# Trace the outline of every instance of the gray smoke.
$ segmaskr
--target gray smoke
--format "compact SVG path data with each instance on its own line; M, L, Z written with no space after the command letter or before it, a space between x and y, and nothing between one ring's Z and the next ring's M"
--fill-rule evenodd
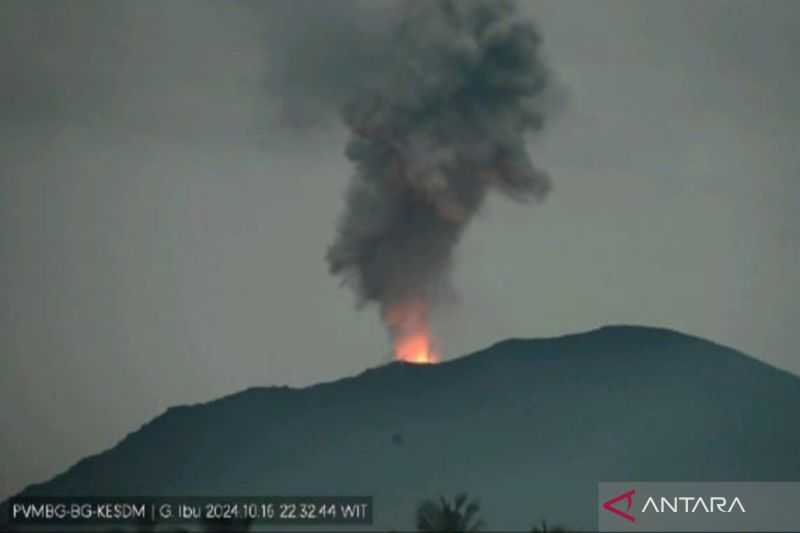
M303 60L296 57L286 65L295 71L296 87L316 87L315 100L323 100L322 91L327 91L340 108L342 118L352 134L345 152L355 168L335 241L326 254L330 271L355 290L360 305L376 302L386 320L395 306L412 305L428 308L450 290L449 275L454 247L492 188L522 202L544 198L551 185L547 176L533 165L525 147L525 134L542 128L545 93L549 83L548 69L540 56L541 38L531 22L519 17L512 2L492 0L482 1L413 0L390 5L392 17L380 18L376 12L388 13L386 4L372 10L358 2L350 2L346 35L321 28L326 48L326 69L339 72L326 84L308 77L303 80ZM340 43L348 52L339 54L333 49ZM305 44L304 53L314 48Z

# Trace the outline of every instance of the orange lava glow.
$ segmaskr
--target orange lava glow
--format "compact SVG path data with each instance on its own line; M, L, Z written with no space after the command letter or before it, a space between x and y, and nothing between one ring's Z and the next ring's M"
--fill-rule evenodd
M401 338L396 340L394 347L396 359L409 363L420 364L431 364L438 363L440 359L438 355L431 346L431 341L428 335L421 333Z
M384 313L384 318L392 335L395 359L409 363L418 364L437 364L441 359L433 340L428 322L427 306L422 301L414 301L409 303L394 305Z

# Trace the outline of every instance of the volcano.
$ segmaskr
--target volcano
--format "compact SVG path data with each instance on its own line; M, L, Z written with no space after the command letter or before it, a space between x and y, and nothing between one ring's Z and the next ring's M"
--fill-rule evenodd
M178 495L372 495L375 529L413 530L414 509L422 499L466 491L481 502L481 515L489 529L527 530L544 520L583 530L596 529L596 485L598 481L800 481L800 428L796 422L800 398L800 378L728 348L671 330L617 326L559 338L504 341L479 352L433 366L394 362L339 381L297 389L282 387L254 388L204 404L171 408L108 450L85 459L52 480L26 488L20 495Z

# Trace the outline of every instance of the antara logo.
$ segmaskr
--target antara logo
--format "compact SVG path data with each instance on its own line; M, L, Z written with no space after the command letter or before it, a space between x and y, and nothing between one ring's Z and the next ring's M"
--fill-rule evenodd
M695 513L699 512L710 513L719 512L724 513L737 512L746 513L746 510L738 496L731 499L718 496L706 497L685 496L669 497L656 497L650 496L646 500L639 513L651 512L660 513ZM633 501L636 491L632 489L602 503L603 508L622 518L631 522L636 522L636 517L630 512L634 506ZM619 508L620 501L625 503L625 511Z
M603 503L602 507L607 510L631 522L635 522L636 520L634 516L630 514L631 509L633 505L633 497L637 491L633 490L629 490ZM625 512L613 506L619 502L624 500L627 504L627 508Z

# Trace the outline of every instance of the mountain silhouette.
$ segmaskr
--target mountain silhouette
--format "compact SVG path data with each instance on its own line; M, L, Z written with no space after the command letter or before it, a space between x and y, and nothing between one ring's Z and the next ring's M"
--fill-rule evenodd
M375 529L412 530L417 504L427 498L466 492L480 500L481 517L490 529L527 530L544 519L579 529L596 529L597 481L800 481L799 378L726 347L669 330L642 327L616 326L558 338L503 341L489 348L439 365L422 366L394 363L368 370L357 376L299 389L283 387L254 388L203 404L171 408L105 452L87 458L47 482L28 487L20 495L94 496L373 495Z

